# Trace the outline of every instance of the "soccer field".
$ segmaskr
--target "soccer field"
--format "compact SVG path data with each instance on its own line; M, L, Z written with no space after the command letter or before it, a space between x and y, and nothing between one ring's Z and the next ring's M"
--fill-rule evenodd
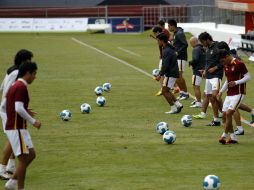
M28 126L38 156L28 169L26 181L26 189L35 190L157 190L161 189L176 190L201 190L204 176L211 174L219 176L221 183L221 190L251 190L254 186L253 178L254 174L254 129L244 123L245 135L239 137L239 145L222 145L218 143L218 139L224 127L204 127L212 118L212 109L208 109L209 117L204 120L193 120L192 126L188 128L182 126L180 122L182 115L199 113L199 109L189 108L192 99L182 101L184 107L181 114L171 115L163 114L170 109L164 98L153 96L159 89L159 83L153 80L149 73L158 66L159 54L156 41L150 38L148 33L133 35L111 35L86 33L52 34L41 33L35 34L7 34L1 33L0 38L0 74L1 82L4 77L6 69L12 64L15 53L20 49L25 48L31 50L38 65L37 78L29 88L30 92L30 107L38 113L37 117L42 123L42 128L38 131L30 125ZM162 140L162 136L155 132L155 126L160 120L168 123L170 129L176 132L177 138L173 145L167 145ZM107 101L105 107L98 107L95 102L96 98L94 88L106 82L110 82L112 86L112 91L103 94ZM244 102L249 105L254 107L253 80L247 83L247 95ZM60 119L59 114L64 109L70 109L73 115L71 121L65 122ZM92 112L88 114L80 114L80 105L86 102L92 106ZM193 93L191 86L191 69L187 67L185 77L190 92ZM0 137L0 147L1 153L6 139L2 131ZM246 62L247 67L254 78L254 65ZM250 121L250 114L241 112L243 117ZM0 181L1 190L4 186L5 181Z

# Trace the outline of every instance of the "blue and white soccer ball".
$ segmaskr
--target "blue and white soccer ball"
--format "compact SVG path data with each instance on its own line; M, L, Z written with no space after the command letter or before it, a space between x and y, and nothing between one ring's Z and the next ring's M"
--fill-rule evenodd
M105 105L106 101L106 100L103 96L99 96L98 98L97 96L96 103L96 104L100 106L101 107L103 107Z
M192 116L190 115L185 115L181 118L181 122L183 126L188 127L192 125Z
M104 90L103 89L103 87L99 86L97 86L94 91L97 96L103 95L102 94Z
M156 132L162 135L167 131L168 131L168 123L164 122L159 122L156 126Z
M112 86L111 85L110 83L104 83L103 86L103 90L107 92L109 92L110 91Z
M69 121L71 119L72 115L72 113L68 110L63 110L60 114L60 118L64 121Z
M87 114L91 112L91 106L87 103L83 103L80 107L81 113L87 113Z
M157 76L159 75L160 70L158 69L153 69L152 74L152 75L156 77Z
M173 131L170 130L166 131L163 135L163 141L167 143L168 144L173 144L175 142L176 138L176 133Z
M218 177L219 176L213 175L209 175L205 177L203 181L203 188L206 190L218 190L220 186L220 181Z

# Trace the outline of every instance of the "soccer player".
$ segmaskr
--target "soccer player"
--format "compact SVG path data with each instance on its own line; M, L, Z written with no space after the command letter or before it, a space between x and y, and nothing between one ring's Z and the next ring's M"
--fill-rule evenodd
M161 44L163 48L162 57L162 67L160 72L156 79L158 81L160 80L163 75L164 77L162 91L162 93L166 100L169 104L171 106L171 110L167 112L164 113L168 114L175 114L180 112L183 107L183 106L175 97L171 92L170 89L172 89L176 81L179 76L179 71L177 62L176 51L175 53L174 48L169 42L168 44L168 39L166 35L162 33L157 36L158 40L159 38L159 43Z
M187 92L187 88L185 80L183 77L183 73L185 69L185 67L187 63L187 50L188 44L183 30L181 27L177 27L177 23L175 20L171 19L169 20L168 21L168 27L170 32L173 32L174 35L173 40L173 45L175 48L175 50L177 55L177 59L179 71L179 77L176 82L176 83L180 89L180 95L178 99L180 100L184 100L189 98L189 93Z
M18 159L18 165L13 177L6 182L5 188L9 190L16 190L18 185L18 190L24 190L24 185L26 173L26 169L36 156L31 137L27 129L27 121L39 130L41 126L41 122L32 117L36 114L28 109L29 99L28 91L27 86L33 82L36 76L37 68L36 63L32 62L25 62L20 65L19 69L18 78L16 82L12 85L8 91L6 101L7 121L5 129L7 136L12 148L13 152Z
M192 83L195 94L196 100L194 105L190 106L191 107L196 108L200 108L202 107L201 98L201 94L200 87L202 80L202 74L200 71L204 70L205 66L205 60L206 56L205 55L205 51L203 47L198 40L198 38L194 37L194 36L190 38L190 44L193 48L192 53L192 61L189 62L189 65L191 65L193 70Z
M14 65L13 65L8 69L4 79L1 86L0 91L2 91L2 98L0 108L0 115L2 120L3 130L5 133L5 127L7 118L6 113L6 95L10 87L15 81L17 77L18 73L18 69L21 64L25 61L31 60L33 56L32 52L29 52L31 51L24 49L20 49L16 54L14 60ZM9 142L10 141L7 141L3 154L3 155L0 166L0 178L5 180L10 178L11 176L9 173L13 174L15 170L15 158L12 152L11 146Z
M222 76L223 78L223 66L220 62L218 57L218 53L217 42L214 42L210 34L206 32L204 32L199 35L199 40L203 46L207 48L206 53L206 59L205 70L203 74L204 77L205 75L206 80L205 89L205 93L208 98L207 97L206 103L211 102L214 116L214 119L206 126L220 126L219 115L219 108L221 111L222 105L222 101L218 99L217 100L217 95L219 92ZM199 115L195 115L192 117L197 118L204 118L206 117L206 113L205 113L203 108L207 105L203 103L202 111Z
M227 95L223 104L223 115L224 131L219 140L220 143L225 144L233 144L238 143L236 134L234 132L232 122L232 118L234 113L238 108L238 107L241 103L246 93L246 82L250 80L250 75L244 63L241 61L235 58L231 55L229 51L225 50L220 50L219 53L219 58L223 64L226 78L226 80L219 93L218 94L218 98L221 98L222 94L226 89L227 91ZM227 139L228 134L229 138Z

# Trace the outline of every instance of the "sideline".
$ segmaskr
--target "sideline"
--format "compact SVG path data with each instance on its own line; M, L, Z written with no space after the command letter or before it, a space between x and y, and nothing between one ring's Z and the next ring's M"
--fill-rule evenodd
M135 66L134 66L127 62L118 58L100 50L90 45L79 40L75 38L71 38L73 41L84 46L96 51L104 55L121 63L131 68L132 68L137 71L140 72L149 77L153 77L152 74L150 74L147 72ZM246 120L242 117L241 116L241 121L246 124L250 126L250 127L254 127L254 125L250 124L250 122ZM194 96L190 94L190 97L194 99L195 98Z
M134 55L140 57L141 57L141 55L133 52L124 48L120 47L117 48L123 51L132 55Z

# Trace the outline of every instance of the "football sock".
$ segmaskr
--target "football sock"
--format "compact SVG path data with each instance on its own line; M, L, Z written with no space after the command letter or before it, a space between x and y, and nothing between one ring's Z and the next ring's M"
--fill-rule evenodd
M237 130L239 131L243 131L243 127L241 126L237 126Z

